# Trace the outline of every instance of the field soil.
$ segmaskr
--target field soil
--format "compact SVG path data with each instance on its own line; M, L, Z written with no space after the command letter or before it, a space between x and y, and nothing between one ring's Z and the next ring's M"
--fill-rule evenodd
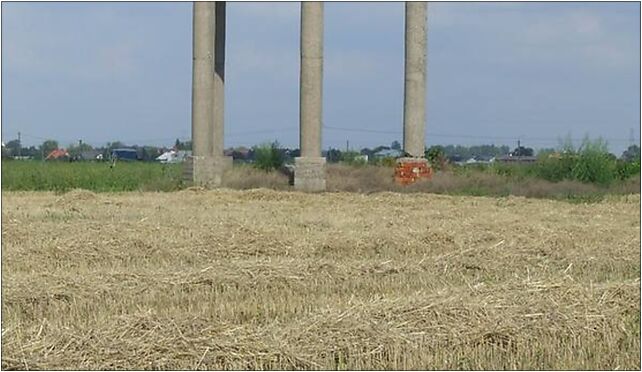
M600 203L582 204L514 197L496 198L390 193L357 194L347 193L308 194L262 190L237 191L229 190L206 191L194 188L172 193L95 193L76 190L63 194L44 192L2 192L2 369L589 369L640 369L640 195L609 197Z

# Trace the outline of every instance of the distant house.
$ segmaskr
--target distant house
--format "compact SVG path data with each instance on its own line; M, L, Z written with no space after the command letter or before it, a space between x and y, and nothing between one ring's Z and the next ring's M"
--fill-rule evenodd
M89 151L84 151L79 154L78 159L79 160L84 160L88 161L93 160L102 160L103 158L102 152L95 150L87 150Z
M398 158L403 156L403 152L401 150L393 149L383 149L373 154L374 158Z
M65 160L69 159L69 155L66 149L55 149L49 153L45 159L48 160Z
M533 163L537 161L537 158L534 156L518 156L510 154L509 155L505 155L497 157L495 160L496 162L511 163Z
M364 163L368 163L369 158L367 154L363 155L359 155L355 157L355 161L363 162Z
M494 157L487 156L481 155L477 155L479 156L474 156L465 161L460 161L456 163L462 165L469 164L487 164L495 162L496 158Z
M128 148L120 148L112 150L111 154L111 158L114 159L130 161L134 161L139 159L138 153L136 149Z
M161 163L180 163L185 161L192 153L192 151L179 150L179 151L174 150L170 150L165 152L159 156L155 159Z

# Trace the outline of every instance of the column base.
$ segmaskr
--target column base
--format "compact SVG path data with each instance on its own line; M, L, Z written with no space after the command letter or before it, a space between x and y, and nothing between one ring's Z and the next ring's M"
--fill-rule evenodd
M207 188L216 188L222 185L223 172L232 167L233 157L219 156L190 156L185 161L183 169L183 179L186 184L193 186L199 186Z
M396 160L395 175L395 183L402 185L408 185L413 183L420 179L431 179L433 173L432 169L429 165L428 160L424 158L400 158Z
M313 192L322 192L326 190L325 167L326 159L322 157L295 157L294 183L294 187L296 191Z

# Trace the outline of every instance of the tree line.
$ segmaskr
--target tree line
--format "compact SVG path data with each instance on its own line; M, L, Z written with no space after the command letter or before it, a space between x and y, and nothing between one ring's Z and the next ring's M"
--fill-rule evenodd
M560 152L571 152L575 151L569 140L560 144L557 149L551 148L540 149L537 153L530 147L519 146L511 151L510 147L505 145L499 146L491 144L467 146L461 145L431 146L426 149L426 157L432 160L439 159L452 163L470 159L485 160L495 157L512 154L519 156L537 156L541 157ZM139 159L145 161L152 161L169 149L190 151L192 147L191 141L181 141L177 138L173 147L149 146L134 145L128 146L120 141L109 142L105 146L95 147L81 141L75 144L70 144L66 149L71 159L78 158L83 153L91 151L97 154L102 154L103 159L109 159L113 150L119 148L131 148L137 150ZM226 154L238 161L254 162L259 157L268 157L273 164L293 161L294 158L300 156L300 149L283 147L275 141L254 146L250 148L240 147L227 149ZM367 156L371 161L377 153L383 150L401 150L401 145L398 141L394 141L389 145L382 145L370 148L366 147L356 150L331 148L323 153L329 163L346 162L350 163ZM2 158L10 158L20 156L40 160L46 158L52 151L60 148L58 141L49 139L37 146L22 147L19 140L11 140L3 147ZM600 143L599 147L609 158L630 161L640 160L640 147L636 145L629 146L619 157L608 152L605 143Z

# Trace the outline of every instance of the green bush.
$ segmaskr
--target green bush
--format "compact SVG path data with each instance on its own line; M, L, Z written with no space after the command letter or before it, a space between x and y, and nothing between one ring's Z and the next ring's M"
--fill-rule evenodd
M254 147L255 160L254 165L257 168L266 171L275 170L281 168L285 161L285 158L278 142L275 142L269 143L265 143L261 145Z
M353 151L347 151L341 153L340 162L351 165L356 166L360 166L367 165L367 161L366 161L364 156L362 156L359 152Z
M574 154L570 154L563 154L559 157L552 157L540 158L534 167L534 174L538 177L553 182L559 182L565 180L570 180L574 179L573 174L573 170L577 161L577 156Z
M618 179L622 180L639 173L639 165L636 172L635 166L620 165L616 158L608 152L606 142L600 139L592 140L585 138L580 148L576 151L568 144L564 146L564 150L562 154L558 156L540 156L534 168L534 174L538 177L549 181L556 182L567 180L572 180L605 186L610 184Z
M640 161L632 161L634 162L619 160L616 164L616 170L615 172L619 180L625 180L640 173Z
M442 170L446 168L447 160L443 146L436 145L431 147L425 152L425 156L428 160L431 167L435 170Z
M579 155L572 171L573 178L579 181L587 183L593 183L603 185L607 185L614 181L616 177L616 159L610 155L607 149L606 143L600 139L593 141L585 139L579 151Z

